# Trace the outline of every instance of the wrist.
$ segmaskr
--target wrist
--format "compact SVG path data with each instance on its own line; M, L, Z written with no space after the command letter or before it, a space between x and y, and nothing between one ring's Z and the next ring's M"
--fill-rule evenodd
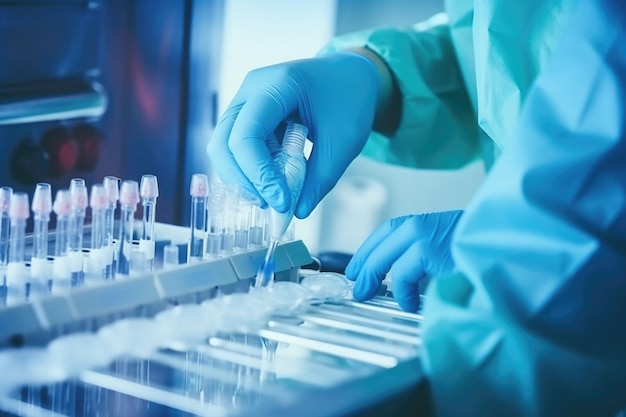
M362 56L368 60L376 70L378 77L378 81L379 91L374 122L373 129L388 136L392 135L397 129L400 123L402 107L402 100L400 91L393 73L379 55L366 47L349 49L349 51Z

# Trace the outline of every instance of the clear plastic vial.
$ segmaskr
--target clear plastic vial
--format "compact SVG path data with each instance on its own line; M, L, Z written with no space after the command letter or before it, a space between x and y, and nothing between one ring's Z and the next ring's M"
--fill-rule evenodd
M234 251L236 223L236 216L239 199L239 191L234 187L228 187L224 196L224 206L222 223L221 246L220 254L224 256L231 255Z
M9 211L10 222L11 220L9 247L9 261L7 269L7 277L8 297L8 302L18 299L26 299L26 287L27 273L25 265L25 233L27 220L29 217L29 202L27 193L18 192L12 195Z
M106 242L105 226L106 212L108 200L104 186L100 184L93 184L90 196L90 205L92 217L91 230L91 250L89 254L88 270L86 274L88 279L101 279L106 278L106 269L109 258L105 248Z
M287 182L291 197L291 205L287 212L283 213L270 209L270 219L269 223L270 229L270 241L276 241L280 240L290 225L303 186L306 170L306 160L304 156L304 147L308 131L305 126L295 123L289 123L286 130L282 145L282 150L276 155L275 160L284 176Z
M13 190L9 187L1 187L0 190L0 268L6 267L8 263L9 245L10 217L9 219L9 207Z
M86 211L88 204L88 193L84 179L80 178L73 178L70 183L70 190L72 209L72 216L70 234L70 248L69 257L72 274L72 285L78 285L84 281L83 260L83 248L84 226Z
M57 190L53 206L53 210L56 215L55 256L53 263L53 283L52 292L62 291L70 287L71 275L71 271L68 254L69 250L69 240L71 217L72 212L70 191L66 189Z
M222 239L224 204L225 187L219 183L218 184L214 184L209 203L209 222L205 257L208 259L213 259L219 256L220 254L222 243Z
M251 201L240 198L235 217L235 251L238 252L247 251L249 244L250 221L251 215L252 205Z
M145 271L151 271L154 269L155 248L154 234L155 224L156 204L159 193L157 177L154 175L143 175L141 179L140 188L140 193L143 211L142 228L142 232L139 244L139 248L145 255Z
M115 212L117 208L117 203L119 199L119 187L120 179L114 176L106 176L103 181L103 185L107 196L107 206L105 212L105 243L104 250L107 261L105 268L105 278L108 279L114 278L116 272L117 260L116 243L114 237L114 228Z
M265 232L267 221L267 210L263 210L260 206L256 205L252 205L251 208L250 222L249 237L249 243L252 248L257 248L262 247L265 243Z
M31 259L31 292L40 293L46 293L48 288L49 271L48 270L48 234L50 215L52 208L52 197L50 184L46 183L39 183L36 186L31 208L33 212L34 219L33 240L33 253Z
M306 169L306 160L304 156L304 147L308 131L305 126L294 123L288 124L282 144L282 150L276 155L274 159L285 178L290 192L291 204L287 212L282 213L270 208L269 229L269 243L267 253L258 271L254 287L264 287L272 282L274 274L274 252L277 245L289 227L303 186Z
M191 203L191 212L190 239L188 249L188 262L201 261L204 255L205 248L206 228L207 212L206 208L209 191L208 177L204 174L193 174L191 181L190 189Z
M140 200L138 183L135 181L127 180L122 183L120 194L121 216L119 239L118 274L125 276L130 275L130 265L133 248L133 233L134 217L138 204Z

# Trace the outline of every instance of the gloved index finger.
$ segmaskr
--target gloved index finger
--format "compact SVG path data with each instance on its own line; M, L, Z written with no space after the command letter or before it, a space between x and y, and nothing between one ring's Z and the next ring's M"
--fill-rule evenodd
M403 216L388 220L380 226L364 241L350 261L345 271L348 279L355 280L359 274L365 262L374 250L395 230L410 216Z
M252 95L242 107L232 129L229 146L233 156L243 172L267 203L278 211L283 212L287 211L291 204L289 190L285 179L272 157L267 147L266 141L282 121L286 119L296 108L295 101L289 105L282 98L264 92Z

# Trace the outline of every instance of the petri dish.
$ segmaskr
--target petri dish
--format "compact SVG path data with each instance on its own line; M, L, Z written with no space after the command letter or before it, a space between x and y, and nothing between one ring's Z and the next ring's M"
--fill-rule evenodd
M130 355L134 356L143 357L147 356L164 343L163 330L154 320L143 318L128 318L110 324L100 329L97 334L98 338L104 343L118 356Z
M50 342L47 347L47 351L56 362L63 366L69 376L75 376L83 371L108 365L114 358L113 352L107 344L103 342L98 336L92 333L77 333L59 337Z
M219 330L223 332L250 332L265 326L272 313L271 307L261 298L249 293L233 293L202 302L202 305L211 316L218 318Z
M270 286L256 289L252 289L252 295L261 299L271 308L274 314L287 314L295 311L304 305L308 304L308 302L314 295L307 287L293 282L284 281L275 282Z
M159 313L155 317L156 323L162 328L164 338L169 340L189 342L200 342L212 335L216 332L218 327L217 318L207 316L206 310L199 305L193 304L183 304Z
M351 287L350 283L344 275L337 273L326 272L307 276L301 281L301 285L310 290L316 299L317 298L323 300L331 300L342 299L349 295Z

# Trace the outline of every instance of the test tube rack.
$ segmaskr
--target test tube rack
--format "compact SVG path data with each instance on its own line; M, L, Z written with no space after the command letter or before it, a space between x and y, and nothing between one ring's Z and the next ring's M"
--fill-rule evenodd
M83 286L63 294L44 296L22 304L0 308L0 350L25 346L42 346L60 335L92 329L125 317L151 317L173 304L196 303L214 297L218 290L225 293L247 291L265 254L264 247L221 258L189 264L182 264L173 269L160 269L132 277ZM295 395L278 403L261 401L253 407L236 407L228 412L227 416L276 415L293 415L317 417L369 415L413 415L421 405L425 385L422 375L418 354L403 357L395 366L382 367L373 373L347 380L331 388L319 388ZM281 243L277 248L275 258L276 279L298 282L300 267L312 263L312 258L302 240ZM156 229L157 242L183 245L188 233L187 228L158 223ZM410 317L393 306L392 301L380 297L361 307L371 308L375 314L392 317L408 317L418 324L419 316ZM314 341L319 344L332 349L332 343ZM394 332L388 329L389 338Z
M160 269L134 277L101 282L76 288L66 293L35 298L29 301L0 309L0 347L22 345L29 342L43 343L48 334L54 335L56 329L79 324L85 321L122 313L133 314L134 309L141 308L157 311L166 303L198 302L211 297L217 288L227 292L246 291L265 254L265 249L261 248L221 258L190 264L181 263L176 269ZM298 268L312 262L311 256L301 240L282 243L277 249L275 256L276 280L296 281ZM160 245L172 244L181 246L184 255L184 239L188 232L187 228L164 224L156 224L156 234Z

